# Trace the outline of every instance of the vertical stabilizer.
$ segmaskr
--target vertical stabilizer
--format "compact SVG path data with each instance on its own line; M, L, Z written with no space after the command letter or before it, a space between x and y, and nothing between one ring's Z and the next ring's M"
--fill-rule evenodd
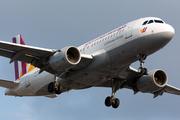
M15 79L17 80L21 77L28 72L29 72L34 69L34 66L31 65L27 63L21 62L16 60L14 61L15 75ZM21 35L18 35L13 38L12 39L13 43L24 45L25 45L25 44L24 40L23 40Z

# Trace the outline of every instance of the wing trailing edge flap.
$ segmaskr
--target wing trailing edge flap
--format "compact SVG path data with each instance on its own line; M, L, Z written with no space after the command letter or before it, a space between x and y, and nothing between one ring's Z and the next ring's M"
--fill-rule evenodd
M0 79L0 86L6 88L14 88L18 86L19 84L19 82L12 81L4 80Z
M57 95L55 94L51 94L53 95L47 95L44 97L53 98L57 97Z

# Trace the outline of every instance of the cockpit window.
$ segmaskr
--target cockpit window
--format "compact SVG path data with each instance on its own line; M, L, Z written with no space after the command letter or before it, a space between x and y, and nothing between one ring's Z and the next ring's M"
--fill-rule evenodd
M154 20L156 24L157 23L163 23L163 21L159 20Z
M150 20L148 23L148 24L153 23L153 20Z
M146 24L148 21L149 20L145 21L142 25L146 25Z

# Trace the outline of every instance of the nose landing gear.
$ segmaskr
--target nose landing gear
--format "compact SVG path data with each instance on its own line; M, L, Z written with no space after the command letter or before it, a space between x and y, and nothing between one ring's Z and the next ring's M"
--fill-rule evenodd
M137 57L138 61L139 59L140 65L140 66L138 70L139 74L143 75L147 75L147 68L143 68L144 63L145 61L143 60L145 60L147 56L144 54L141 54L137 55Z

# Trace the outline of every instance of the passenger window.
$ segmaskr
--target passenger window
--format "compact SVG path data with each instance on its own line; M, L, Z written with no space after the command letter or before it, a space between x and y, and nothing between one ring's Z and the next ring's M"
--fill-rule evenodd
M118 35L118 32L115 34Z
M87 50L89 47L88 45Z
M104 39L104 37L102 41L103 43Z
M101 43L101 40L98 42Z
M153 23L153 20L151 20L147 23L149 24Z
M142 25L146 25L146 24L148 21L149 20L145 21Z
M159 20L154 20L156 24L157 23L163 23L163 21Z
M91 48L93 45L92 43Z

